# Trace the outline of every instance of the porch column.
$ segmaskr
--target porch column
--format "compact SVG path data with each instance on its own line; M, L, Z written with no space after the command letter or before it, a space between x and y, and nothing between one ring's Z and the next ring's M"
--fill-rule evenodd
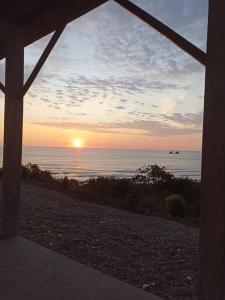
M6 59L5 94L4 134L3 165L2 195L0 205L0 237L5 238L11 238L17 236L19 228L19 217L21 174L22 139L23 115L23 99L22 92L24 76L24 50L23 33L16 27L14 28L10 28L7 33L6 42Z
M200 242L200 287L199 292L201 300L225 300L225 0L209 0L209 20L207 50L206 75L203 136L202 180L201 209Z

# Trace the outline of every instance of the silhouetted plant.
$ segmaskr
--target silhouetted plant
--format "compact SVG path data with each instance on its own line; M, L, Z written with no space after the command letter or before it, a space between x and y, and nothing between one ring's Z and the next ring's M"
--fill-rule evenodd
M175 177L175 176L165 170L165 167L162 167L155 164L156 165L148 165L138 169L138 174L133 177L133 181L136 183L143 184L161 184L172 181Z
M186 216L187 212L187 205L184 199L181 195L175 194L173 194L171 195L165 199L165 208L166 212L168 212L171 216L176 217L182 217Z
M70 181L66 175L62 180L62 187L65 191L66 190L69 188L70 182Z
M22 167L22 175L23 179L33 182L39 182L43 185L61 190L80 200L92 202L119 208L133 212L144 214L155 214L160 215L168 213L175 217L180 217L187 216L195 219L199 217L199 206L200 182L188 178L180 177L176 177L172 174L166 171L164 167L156 165L148 165L138 170L138 174L132 178L102 177L92 178L83 182L80 182L74 179L70 179L66 176L60 179L54 178L49 171L41 170L38 165L30 163ZM0 176L2 176L2 169L0 169Z
M41 170L37 164L33 164L29 163L26 165L22 166L22 177L26 179L31 179L43 182L50 182L54 181L54 179L49 171L43 170Z

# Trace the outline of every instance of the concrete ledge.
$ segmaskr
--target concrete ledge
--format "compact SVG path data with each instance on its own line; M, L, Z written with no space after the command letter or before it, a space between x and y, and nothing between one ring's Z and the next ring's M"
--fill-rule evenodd
M0 299L9 300L71 300L127 300L158 300L160 299L142 290L103 274L77 262L38 245L25 239L18 238L14 240L0 240Z

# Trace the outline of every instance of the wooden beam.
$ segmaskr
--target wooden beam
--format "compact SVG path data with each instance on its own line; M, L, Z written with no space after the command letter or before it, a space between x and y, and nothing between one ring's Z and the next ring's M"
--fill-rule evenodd
M202 169L202 191L200 209L201 214L200 225L200 288L199 292L201 300L225 300L225 116L225 34L225 0L209 0L209 6L208 38L207 45L206 80L205 85L204 119L203 134Z
M22 32L16 28L12 28L7 32L6 49L7 56L6 59L5 92L5 103L4 126L4 137L3 160L2 196L0 202L0 234L1 238L10 238L14 237L18 234L19 226L20 185L21 173L22 140L23 112L23 96L20 95L23 87L24 71L24 49L23 45L24 41Z
M23 88L23 96L26 94L32 84L43 66L51 52L58 40L64 30L66 26L66 24L63 24L55 31L48 44L42 54L36 65L26 82Z
M5 92L5 87L0 81L0 89L4 94Z
M159 32L166 37L180 48L190 55L199 62L204 65L206 64L206 54L200 49L185 39L167 26L139 7L133 3L128 0L113 0L116 2L146 23L155 29Z

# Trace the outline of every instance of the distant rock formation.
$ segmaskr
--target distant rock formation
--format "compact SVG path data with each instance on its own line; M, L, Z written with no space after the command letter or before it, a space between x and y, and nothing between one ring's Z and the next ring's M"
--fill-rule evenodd
M180 154L180 151L172 152L174 151L169 151L169 154Z

